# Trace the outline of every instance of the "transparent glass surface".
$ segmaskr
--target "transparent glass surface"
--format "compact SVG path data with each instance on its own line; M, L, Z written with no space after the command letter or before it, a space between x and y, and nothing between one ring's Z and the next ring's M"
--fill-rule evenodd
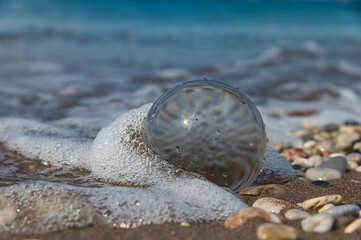
M226 84L211 80L197 80L181 83L168 91L156 100L149 112L144 125L143 137L147 145L160 157L167 160L176 166L189 172L194 172L221 186L228 187L234 190L239 190L252 183L257 175L263 162L266 149L266 135L263 121L254 103L242 92Z

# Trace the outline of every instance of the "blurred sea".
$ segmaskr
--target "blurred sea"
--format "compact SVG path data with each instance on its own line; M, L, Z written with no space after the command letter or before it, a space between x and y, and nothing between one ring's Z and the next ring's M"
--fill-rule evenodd
M101 118L108 123L129 109L137 107L147 102L152 102L165 90L181 81L206 77L228 83L243 90L260 106L270 104L274 100L281 100L285 107L294 101L304 103L287 112L318 111L326 106L306 103L326 98L330 108L344 108L346 104L350 111L361 112L360 105L350 106L349 99L360 104L361 84L361 2L313 1L249 1L235 0L217 1L213 0L203 1L178 0L172 1L72 0L0 0L0 116L13 116L46 120L53 120L72 117ZM269 115L280 115L279 109Z

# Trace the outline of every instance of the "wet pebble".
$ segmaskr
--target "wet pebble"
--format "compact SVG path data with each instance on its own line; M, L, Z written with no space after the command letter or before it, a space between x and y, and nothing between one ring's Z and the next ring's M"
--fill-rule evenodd
M317 180L313 181L312 180L311 184L322 187L332 187L333 185L333 184L327 181Z
M347 161L345 157L339 156L335 157L333 157L328 160L320 165L319 167L322 168L328 168L337 170L341 173L344 173L346 169L347 165Z
M245 223L250 219L257 217L259 217L267 221L275 223L282 223L282 218L280 215L268 212L258 208L256 208L250 207L252 208L248 208L241 210L237 213L230 215L225 221L225 227L230 229L235 228L241 226Z
M238 194L241 195L248 195L255 196L274 195L284 195L286 192L283 186L282 185L274 184L267 184L269 185L264 185L252 187L247 188L243 190Z
M297 158L307 158L308 156L308 155L303 149L295 147L292 148L287 150L282 154L290 161L294 161Z
M264 210L268 212L277 213L281 212L281 211L287 207L287 205L285 201L278 199L270 197L263 197L265 198L261 198L255 201L252 206L256 208L259 208Z
M330 195L327 195L310 199L307 200L301 203L300 206L304 209L313 209L324 206L325 205L329 203L338 204L340 204L342 201L342 196L338 194L334 194Z
M296 229L290 226L279 224L266 223L261 225L257 228L257 236L259 240L285 240L287 239L294 240L298 238L298 233Z
M359 153L354 153L356 152L352 153L351 153L346 156L346 158L347 160L352 162L359 163L361 162L361 154Z
M327 204L320 208L318 211L320 213L332 208L336 206L335 205L330 203L328 204Z
M343 205L334 207L323 212L323 213L327 213L333 215L334 217L347 216L351 216L358 217L360 210L360 209L357 205L351 204L346 204L348 205Z
M298 164L292 164L292 168L296 170L300 170L300 171L304 172L308 169L303 166Z
M347 161L347 165L346 169L349 170L353 170L357 168L358 166L359 165L355 162L349 161Z
M361 229L361 218L359 218L355 220L346 227L344 231L346 233L351 233L359 229Z
M0 226L6 224L8 224L12 222L16 219L17 215L15 208L11 203L4 195L0 194Z
M322 213L323 214L319 214L305 218L301 222L302 229L306 232L315 232L322 233L327 232L331 230L333 226L335 221L335 217L334 216L330 214L326 214Z
M288 210L285 214L285 218L289 220L297 220L306 218L306 217L310 216L310 214L304 211L296 209L292 209Z
M305 176L307 179L314 180L329 180L342 178L342 173L337 170L328 168L323 168L320 167L316 168L311 168L306 171Z

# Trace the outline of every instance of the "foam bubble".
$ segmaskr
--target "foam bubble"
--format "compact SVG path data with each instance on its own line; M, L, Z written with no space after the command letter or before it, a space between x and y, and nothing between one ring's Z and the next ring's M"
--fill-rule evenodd
M231 192L217 186L197 176L175 169L170 163L157 157L145 145L140 135L143 121L150 107L150 104L128 112L100 131L95 140L83 136L82 131L69 128L64 125L58 126L30 120L8 118L0 120L0 140L7 148L17 152L27 158L40 159L59 166L67 165L71 168L81 167L90 170L91 177L116 184L121 186L97 188L71 186L60 183L53 183L42 181L30 181L0 188L0 193L4 195L18 212L18 216L15 221L5 226L7 230L17 232L43 232L63 229L69 227L82 227L99 223L108 223L123 227L135 226L142 224L189 221L187 222L197 222L223 219L229 215L247 206L241 199ZM264 167L262 171L263 177L270 180L292 175L288 168L279 167L288 163L279 161L280 155L269 147Z

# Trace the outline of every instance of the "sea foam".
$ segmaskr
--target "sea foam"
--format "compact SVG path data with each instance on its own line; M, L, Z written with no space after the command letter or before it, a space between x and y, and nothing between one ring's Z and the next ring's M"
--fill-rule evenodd
M0 140L7 148L20 154L27 158L42 160L56 166L62 166L66 165L71 168L86 168L91 172L91 176L101 181L113 183L120 186L97 188L81 187L43 181L27 181L0 188L0 194L4 195L17 211L17 218L12 222L5 225L4 229L16 232L43 232L63 229L69 227L82 227L100 223L107 223L122 227L130 227L144 224L187 221L192 222L199 222L222 219L248 206L242 200L233 193L195 175L175 169L170 163L157 157L146 146L140 136L143 121L150 107L150 103L140 108L128 112L100 131L94 141L90 138L82 137L81 131L65 127L42 123L31 120L8 118L0 119ZM268 147L265 164L261 172L261 180L283 178L292 179L294 175L292 168L283 161L281 156L272 147Z

